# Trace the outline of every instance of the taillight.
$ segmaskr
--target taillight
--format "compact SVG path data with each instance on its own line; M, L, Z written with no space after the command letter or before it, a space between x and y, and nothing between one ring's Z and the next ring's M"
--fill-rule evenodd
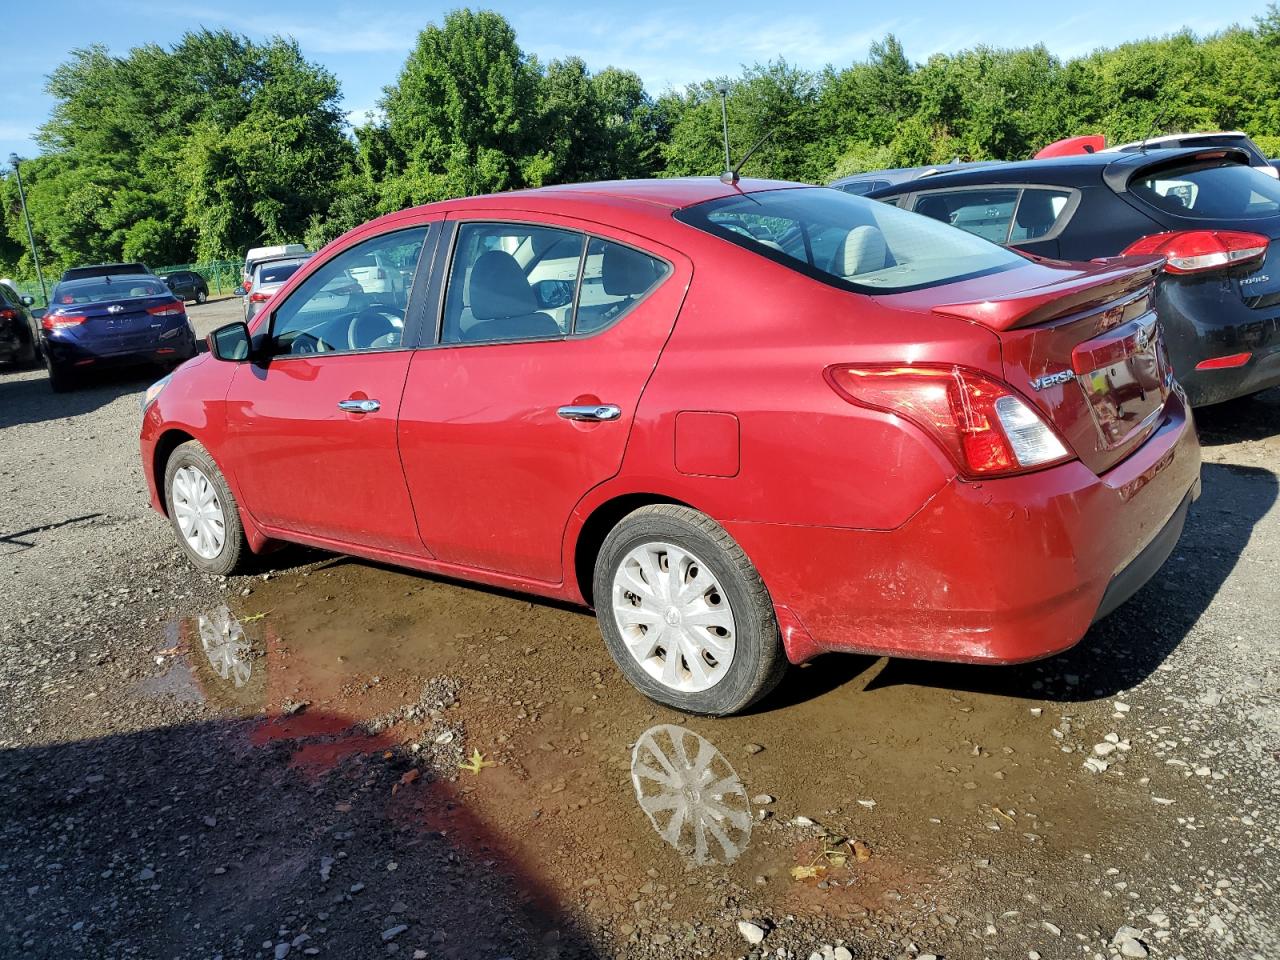
M154 316L176 316L185 314L185 309L183 305L179 303L172 303L168 304L162 304L146 308L147 313Z
M1007 385L974 370L958 366L875 366L833 366L825 372L830 385L845 399L858 405L895 414L918 426L939 443L966 476L979 477L1013 474L1071 459L1071 454L1053 429Z
M1228 230L1195 230L1159 233L1140 238L1123 251L1124 254L1154 254L1166 257L1165 271L1174 274L1185 274L1218 269L1256 259L1265 255L1270 241L1266 236L1248 232Z
M84 315L47 313L41 319L41 328L47 331L81 325L87 321L88 317Z
M382 268L378 268L375 270L374 277L375 279L382 280L386 279L386 271Z
M250 302L261 303L268 301L271 295L263 292L254 292L249 297Z
M9 320L16 319L18 315L15 309L8 308L0 309L0 319Z

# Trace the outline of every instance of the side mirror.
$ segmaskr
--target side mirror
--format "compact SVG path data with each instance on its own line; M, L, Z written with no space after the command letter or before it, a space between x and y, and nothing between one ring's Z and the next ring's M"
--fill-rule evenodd
M536 283L533 288L535 296L540 308L547 309L557 308L569 305L573 301L574 283L566 280L548 279Z
M233 322L215 329L208 335L207 340L210 353L218 360L228 362L244 362L250 359L252 343L247 325L243 322Z
M34 298L31 296L25 295L21 297L22 303L27 306L31 306L34 305Z

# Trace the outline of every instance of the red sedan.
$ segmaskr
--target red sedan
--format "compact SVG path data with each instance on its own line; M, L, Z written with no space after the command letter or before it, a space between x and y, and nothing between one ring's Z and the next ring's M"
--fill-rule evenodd
M1035 261L924 217L827 189L780 183L694 179L567 186L434 204L385 216L336 240L301 268L253 320L214 331L210 350L148 390L140 446L153 506L170 518L183 549L201 571L228 574L272 540L297 542L439 574L592 605L617 665L649 697L684 710L721 715L741 710L772 689L788 664L832 650L1006 664L1064 651L1154 574L1172 550L1199 485L1199 451L1189 409L1169 370L1150 296L1159 258L1125 257L1084 264Z

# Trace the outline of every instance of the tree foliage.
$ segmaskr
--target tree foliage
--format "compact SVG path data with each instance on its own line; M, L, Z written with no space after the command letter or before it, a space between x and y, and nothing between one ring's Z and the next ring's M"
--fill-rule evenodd
M1010 50L982 46L913 63L893 35L871 45L866 60L811 72L779 59L652 97L636 74L611 67L598 70L574 55L544 63L522 50L510 22L496 12L461 8L426 26L381 101L379 115L351 131L339 111L339 83L328 71L305 60L295 42L279 37L259 43L223 30L187 33L171 49L147 44L118 57L99 45L76 51L47 78L56 106L38 135L43 153L22 166L38 242L48 266L121 258L167 263L237 255L252 244L302 239L316 247L380 213L444 198L563 182L629 177L719 174L724 166L720 94L725 89L734 164L759 140L743 174L819 182L862 170L964 159L1022 159L1061 136L1098 132L1117 142L1184 130L1243 129L1274 155L1280 149L1280 8L1273 2L1253 23L1201 38L1188 31L1122 45L1063 62L1042 46ZM0 272L31 273L14 178L7 175L0 189Z

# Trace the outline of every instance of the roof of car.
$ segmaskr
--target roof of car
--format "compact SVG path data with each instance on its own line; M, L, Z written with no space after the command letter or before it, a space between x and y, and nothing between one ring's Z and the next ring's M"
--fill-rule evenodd
M1218 146L1151 149L1144 152L1096 152L1033 160L1008 162L991 166L939 173L921 181L912 181L871 192L871 196L878 197L920 190L931 190L946 186L1005 183L1039 183L1069 186L1085 186L1100 183L1105 170L1109 177L1117 173L1127 177L1129 170L1185 156L1192 157L1208 152L1227 151L1240 154L1243 162L1248 158L1238 147Z

